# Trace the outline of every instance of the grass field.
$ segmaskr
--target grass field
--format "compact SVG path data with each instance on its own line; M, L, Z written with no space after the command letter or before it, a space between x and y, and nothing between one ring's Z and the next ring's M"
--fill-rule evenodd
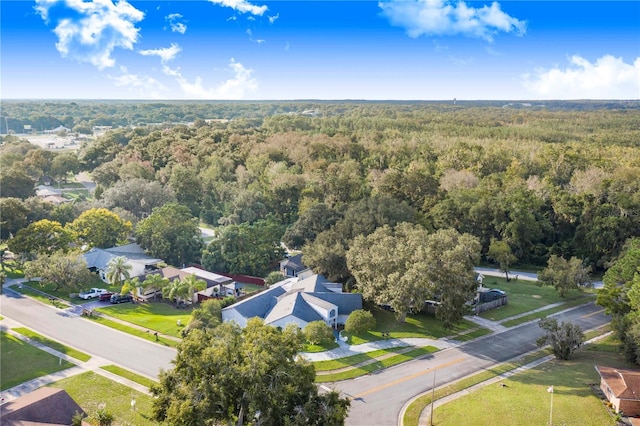
M72 367L74 365L66 361L60 362L60 359L21 340L4 332L0 332L0 390L5 390L18 385L29 380Z
M12 330L25 336L41 344L53 349L84 362L88 361L92 357L89 355L84 353L47 338L33 331L26 328L18 327L20 328L13 328Z
M564 310L584 304L595 299L595 297L587 293L585 293L582 297L578 297L574 299L568 301L562 305L548 309L538 312L533 313L522 317L513 319L502 323L505 327L511 327L548 316Z
M576 354L575 358L569 361L552 361L502 381L507 387L501 387L496 383L436 409L434 413L434 423L440 425L475 425L498 424L521 425L539 425L548 424L550 415L550 402L551 394L547 392L549 386L554 385L553 404L553 424L562 425L588 425L599 426L616 424L612 416L608 413L599 397L595 395L589 385L600 382L598 373L594 370L594 365L605 365L614 367L635 368L625 362L617 351L617 342L610 336L601 342L587 346Z
M109 365L101 367L101 368L112 373L147 387L148 388L155 384L159 383L155 381L115 365Z
M77 293L80 291L71 291L65 288L57 290L54 290L55 286L52 284L46 284L35 281L26 283L26 285L34 289L55 297L62 299L68 302L72 302L76 304L80 304L87 303L96 299L84 300L76 297L72 299L70 296L71 293ZM49 302L46 296L43 296L39 293L32 291L25 287L20 288L14 285L11 289L41 299L47 303ZM88 289L92 287L108 288L106 284L101 281L96 275L94 280L83 285L83 289Z
M100 316L94 315L88 319L108 327L154 342L158 344L166 346L177 347L178 342L173 340L168 339L165 337L159 336L157 341L153 333L114 321Z
M575 290L568 291L565 298L560 297L559 293L555 288L547 286L538 286L533 282L521 280L517 281L513 280L509 282L502 278L496 277L485 277L483 285L488 288L497 288L506 292L508 296L508 305L482 313L480 316L486 319L497 321L555 303L562 302L566 302L576 298L585 297L593 297L581 291Z
M39 283L35 282L30 282L28 285L12 286L13 290L28 296L37 300L45 304L51 304L56 307L62 309L66 308L70 306L66 301L62 301L58 300L51 301L48 295L43 294L38 291L33 289L40 289Z
M148 329L157 331L163 334L180 337L180 333L191 317L192 308L182 309L178 309L164 302L155 302L142 304L124 303L96 309L99 312ZM177 325L179 319L181 322L182 326Z
M115 417L113 426L126 425L143 426L157 424L151 420L152 408L152 397L120 384L92 372L87 372L53 383L48 386L64 389L87 413L90 418L95 415L98 410L103 408ZM136 399L136 411L131 410L131 399ZM99 424L94 420L89 419L92 425Z
M404 353L395 355L366 365L341 372L333 374L321 375L316 375L316 382L321 383L332 382L350 379L358 377L386 368L403 363L422 356L438 351L438 348L427 346L428 347L416 348Z
M371 311L376 321L376 326L375 330L361 334L349 335L349 344L355 345L383 339L382 333L389 333L389 338L400 338L419 337L436 339L448 336L454 336L478 327L476 324L464 320L460 323L450 330L444 329L441 322L437 320L434 316L422 313L414 315L408 314L405 323L398 322L394 313L369 304L366 308Z

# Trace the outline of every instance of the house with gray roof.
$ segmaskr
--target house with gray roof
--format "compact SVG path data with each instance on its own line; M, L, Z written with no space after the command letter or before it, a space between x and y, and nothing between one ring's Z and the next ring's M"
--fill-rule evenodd
M141 247L135 243L131 244L104 249L95 247L91 249L83 255L89 269L93 272L97 272L102 280L107 284L106 273L108 264L111 259L118 257L123 257L127 259L127 264L131 266L130 277L139 277L153 270L157 270L159 264L164 262L160 259L157 259L147 255Z
M309 269L303 264L302 259L302 254L297 254L280 261L280 270L282 274L286 277L296 277L302 272Z
M340 283L332 283L321 275L315 274L307 278L295 277L286 279L255 295L227 307L222 310L223 321L236 321L241 327L245 326L249 318L256 317L264 319L265 324L282 327L290 323L296 323L302 329L310 322L320 320L335 328L339 325L344 325L349 314L355 310L362 309L362 294L343 293Z

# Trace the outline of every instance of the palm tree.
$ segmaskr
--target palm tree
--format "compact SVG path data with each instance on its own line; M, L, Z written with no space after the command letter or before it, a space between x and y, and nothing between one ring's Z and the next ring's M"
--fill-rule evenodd
M192 300L193 295L196 291L200 291L206 289L206 282L197 278L195 274L192 274L180 280L175 280L171 282L169 286L163 287L162 292L163 298L171 300L176 299L176 305L182 300Z
M126 294L130 292L132 292L135 299L136 297L136 289L140 288L142 285L138 277L134 277L133 279L129 279L124 282L124 284L121 289L121 294Z
M157 291L161 291L169 285L169 279L165 278L160 274L151 274L146 277L141 286L142 293L146 293L146 292L151 290L155 290L154 295L154 302L156 299Z
M127 263L127 258L122 256L117 257L113 258L108 262L105 276L111 285L116 285L121 288L123 281L130 279L130 271L133 267Z

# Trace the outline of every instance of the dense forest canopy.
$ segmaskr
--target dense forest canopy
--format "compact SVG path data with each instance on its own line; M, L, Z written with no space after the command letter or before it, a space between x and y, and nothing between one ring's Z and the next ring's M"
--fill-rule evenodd
M199 119L262 119L275 115L317 111L324 116L361 114L364 108L374 115L391 107L394 112L384 112L388 116L400 112L420 110L427 108L441 108L445 105L451 106L454 102L430 101L322 101L317 100L301 101L220 101L213 102L201 101L126 101L80 100L70 101L2 100L2 107L0 113L0 134L7 134L7 129L22 134L25 124L40 132L62 126L72 129L76 126L126 126L165 123L193 122ZM628 109L637 111L640 107L637 101L555 101L533 102L511 101L456 101L457 108L506 107L513 109L525 109L568 110L583 111L607 109Z
M33 125L42 119L42 127L111 125L114 129L83 145L77 153L79 164L53 160L62 154L43 150L15 136L3 137L0 177L4 204L20 217L3 214L3 220L13 233L37 220L61 217L70 222L89 207L106 207L135 224L168 202L184 205L191 216L220 229L218 236L243 232L243 246L233 247L238 253L255 248L270 255L247 255L245 259L266 259L264 264L250 266L251 273L267 272L279 250L278 239L303 250L306 264L334 279L351 280L345 256L355 237L369 235L379 227L406 222L420 225L430 232L451 228L478 238L485 260L492 240L506 243L515 257L515 264L543 266L551 255L578 258L597 269L605 269L619 254L627 239L640 236L640 105L636 102L546 102L542 104L507 103L365 102L177 102L155 103L125 102L3 102L3 126L15 120ZM72 212L40 209L41 214L24 218L24 203L35 205L31 183L50 173L54 162L59 169L80 167L91 173L98 186L95 201ZM205 250L211 264L246 265L217 254L226 246L219 241ZM201 255L193 254L183 261L201 261ZM162 126L134 126L143 123L167 123Z

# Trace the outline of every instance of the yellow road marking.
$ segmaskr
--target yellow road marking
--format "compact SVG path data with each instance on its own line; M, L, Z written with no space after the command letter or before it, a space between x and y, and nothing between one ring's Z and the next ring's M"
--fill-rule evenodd
M580 318L587 318L601 313L604 312L604 309L602 309L597 311L596 311L589 314L584 315Z
M352 399L360 398L387 388L403 382L423 375L430 374L433 370L442 368L457 364L465 360L465 357L461 357L448 362L429 369L418 372L412 375L403 377L394 381L368 390L352 397Z

